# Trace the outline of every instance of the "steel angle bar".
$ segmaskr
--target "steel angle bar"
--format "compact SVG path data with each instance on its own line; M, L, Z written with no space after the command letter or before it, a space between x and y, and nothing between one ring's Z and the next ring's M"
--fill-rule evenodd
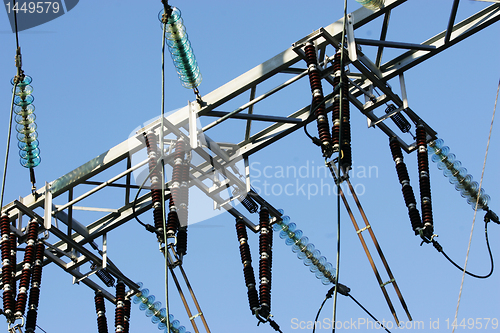
M385 13L382 27L380 35L380 41L384 41L386 38L389 24L390 16L391 12L389 11ZM375 65L378 67L380 67L382 57L383 53L383 46L379 46L377 52L376 60Z
M64 223L64 224L68 226L71 224L71 229L75 231L77 233L85 237L86 237L90 234L89 233L86 227L82 224L72 217L71 219L71 223L69 223L69 215L63 211L61 211L56 213L50 214L52 215L60 221ZM56 205L52 204L53 210L55 210Z
M290 48L243 74L203 97L205 104L198 112L198 116L210 111L270 77L285 70L300 60L299 56ZM51 183L51 191L54 198L62 193L127 158L144 147L141 133L128 139ZM373 20L394 8L407 0L386 0L384 8L380 10L373 12L363 7L355 11L354 28L359 27ZM174 129L187 125L189 117L188 105L166 118ZM45 197L45 189L41 188L33 195L29 195L23 198L23 204L32 209L43 206ZM340 20L324 28L334 37L341 33L342 27ZM158 136L161 119L157 120L141 129L141 131L153 130ZM12 207L14 203L10 203L1 209L3 210ZM18 212L13 210L11 218ZM327 43L323 39L322 43Z
M500 20L500 4L493 4L462 21L453 26L452 37L448 43L445 43L446 31L444 31L422 43L426 45L436 46L436 49L432 51L423 51L411 50L395 58L381 66L383 74L383 79L386 81L417 65L427 59L439 53L453 45L482 30L494 23Z
M257 66L229 82L208 94L202 97L205 103L206 101L206 106L202 107L198 114L201 115L218 107L224 103L280 72L284 71L299 61L302 58L291 47L265 62ZM355 11L354 26L357 28L373 20L389 11L395 7L405 2L407 0L386 0L384 7L380 10L374 12L363 7ZM342 31L342 19L324 28L331 35L338 40ZM311 39L317 32L313 32L296 43L300 44L302 41ZM320 48L324 46L327 41L323 38L318 39L318 47Z
M450 41L452 31L458 9L459 1L461 0L454 0L451 11L447 28L444 42L447 43Z
M130 184L130 179L127 184L108 183L107 186L108 187L124 188L129 190L131 189L138 189L141 187L138 185L134 185ZM92 181L89 180L82 182L82 184L87 185L95 185L97 186L103 184L103 182L97 181ZM151 189L151 188L147 186L143 186L142 189ZM130 196L130 191L129 191L125 193L127 194L128 193L128 199ZM125 177L130 178L130 173ZM125 201L128 202L128 201L129 200Z
M110 213L87 226L90 235L86 238L77 236L75 239L78 243L83 244L91 241L115 229L134 218L133 206L133 202L118 209L118 213ZM150 191L137 200L135 211L136 215L140 215L152 208L151 193ZM165 200L170 199L170 191L165 196Z
M363 45L386 47L404 49L414 50L418 50L431 51L436 49L436 46L432 45L419 44L400 42L389 41L375 40L360 38L355 38L356 43L362 45Z
M195 178L191 180L195 183L198 188L218 204L218 205L236 218L242 219L249 229L256 233L259 231L259 226L252 223L247 217L242 214L235 208L222 198L216 193L210 194L207 186L201 182L201 180Z
M238 108L233 111L226 114L215 121L205 126L202 130L202 133L210 129L231 117L252 106L258 102L263 100L268 97L283 89L302 78L307 75L307 69L305 71L274 88L256 98L255 98ZM252 87L253 90L256 87Z
M72 206L72 209L75 210L89 211L98 212L108 212L117 213L117 209L108 208L94 207L75 206ZM58 207L56 204L56 208ZM74 218L73 221L75 221Z
M236 119L244 119L250 122L254 120L257 121L271 122L292 123L301 123L303 119L274 116L270 115L250 114L236 114L230 117ZM221 117L230 114L227 112L215 111L211 111L207 113L206 112L205 116L217 117Z
M65 270L70 271L76 272L75 268L86 262L91 261L97 265L102 267L103 263L101 258L93 253L89 250L84 247L80 244L75 242L64 233L56 228L51 228L50 232L60 239L64 242L71 245L76 251L82 254L78 259L76 263L73 261L69 263L65 266ZM137 288L137 285L131 280L120 272L116 266L112 265L109 260L106 270L117 278L122 280L129 286L136 286L133 288ZM82 275L76 278L81 278L84 276ZM88 280L85 279L81 281Z
M223 163L218 161L217 159L209 155L207 152L200 148L195 150L195 152L206 161L196 167L206 173L211 169L214 169L225 176L225 177L230 179L234 184L240 188L245 188L244 182L231 172L227 169L236 163L243 158L239 154L236 159L234 156L238 154L235 154L229 157L228 162Z
M248 119L247 122L245 132L245 139L248 139L249 135L250 137L251 127L251 119ZM250 95L250 100L251 100L255 99L256 91L256 86L255 86L251 88ZM254 106L252 104L248 109L248 115L252 115ZM299 72L302 73L302 72L303 71Z

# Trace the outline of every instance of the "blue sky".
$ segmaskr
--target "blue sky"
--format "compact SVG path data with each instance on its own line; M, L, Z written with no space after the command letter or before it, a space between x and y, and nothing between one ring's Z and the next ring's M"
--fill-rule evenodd
M160 2L109 1L81 1L73 10L57 19L19 34L24 71L32 77L42 162L36 169L37 186L56 179L126 139L135 128L160 114L161 72L161 31L157 16L161 8ZM352 183L359 189L360 199L415 321L423 321L425 330L430 330L430 321L439 321L439 331L451 331L445 328L454 318L462 275L429 245L419 246L419 239L413 235L385 134L378 130L366 127L366 118L351 106L353 169ZM279 53L306 35L341 18L343 9L341 1L317 1L312 5L299 1L267 1L235 2L215 0L170 3L180 8L203 78L200 90L202 96ZM498 35L500 27L497 23L404 73L410 107L436 131L476 180L480 178L500 71ZM337 197L326 193L330 178L311 172L324 163L318 147L313 146L301 130L251 156L253 184L269 202L287 214L333 264L335 259ZM268 325L257 327L248 307L233 218L227 212L190 227L188 251L184 266L212 332L273 332ZM272 313L284 332L304 331L293 323L312 321L327 290L296 257L278 236L274 234ZM83 285L72 285L70 276L54 265L44 267L38 324L49 333L71 328L75 333L97 330L92 290ZM143 282L159 300L164 298L164 267L155 238L132 220L108 236L109 256L131 279ZM432 162L430 166L435 229L446 252L461 265L464 261L474 212ZM381 320L393 320L351 223L342 206L342 241L340 281L351 288L351 294ZM445 29L453 0L412 0L393 10L387 40L420 43ZM497 318L500 292L497 271L486 281L465 277L458 319ZM5 14L0 14L0 100L2 105L0 147L5 147L11 92L10 79L14 76L15 39ZM255 113L287 115L311 102L308 84L304 79L300 90L280 93L278 98L256 105ZM482 188L492 197L490 207L499 213L499 170L498 120L494 125ZM5 204L30 193L29 172L18 164L17 142L13 137L8 169ZM176 110L195 98L192 92L182 87L168 55L166 61L166 110ZM484 275L490 268L484 241L483 214L478 212L468 267L470 271ZM337 319L349 321L368 317L351 300L339 295ZM208 133L217 142L241 137L244 126L229 120L226 126ZM136 305L132 310L131 331L157 331ZM175 289L170 288L170 311L188 328L188 320ZM460 3L457 22L484 7L487 3L465 0ZM405 156L414 190L418 192L416 157L415 153ZM498 225L490 224L489 233L493 255L500 255ZM358 32L360 38L378 38L380 20ZM249 235L255 270L258 266L258 236ZM119 208L119 199L109 197L94 204L100 207ZM407 320L393 290L388 288L400 320ZM241 99L227 104L221 111L232 111L248 98L247 92ZM329 300L319 320L331 318L332 306ZM114 319L114 306L106 302L110 329ZM92 214L74 216L85 224L92 222ZM348 10L353 11L360 6L356 1L348 0ZM297 170L297 175L279 172L288 168ZM149 211L141 218L152 223ZM200 120L205 126L213 118ZM395 80L390 83L396 91L398 84ZM263 182L268 181L268 196ZM364 326L356 331L371 331ZM374 53L366 46L368 56Z

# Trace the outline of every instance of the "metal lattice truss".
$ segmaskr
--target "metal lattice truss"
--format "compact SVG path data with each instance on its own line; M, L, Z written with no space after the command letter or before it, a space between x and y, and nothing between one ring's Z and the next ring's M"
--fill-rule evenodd
M115 299L97 279L92 279L90 275L103 268L126 283L132 289L137 289L137 285L121 272L106 256L106 234L134 218L134 201L130 195L137 193L138 186L131 183L132 173L149 163L144 154L145 148L143 133L153 131L158 138L163 121L165 146L171 152L174 140L182 136L190 145L190 154L197 157L191 160L189 187L197 187L214 201L216 208L223 208L237 218L242 218L250 229L256 232L258 227L231 203L235 200L241 200L248 194L259 204L268 206L272 215L278 217L279 213L255 193L251 192L248 160L251 155L302 127L309 120L309 104L284 117L268 114L253 114L254 106L279 91L286 89L307 75L303 48L306 42L314 41L318 52L318 59L326 59L320 65L323 82L333 84L331 60L326 51L328 46L338 49L344 24L342 19L303 38L286 50L201 98L203 103L193 102L162 120L158 119L140 130L135 135L88 162L31 194L2 207L2 213L8 214L17 227L11 226L23 242L24 232L22 217L36 218L44 227L41 232L49 232L52 236L45 241L47 247L44 264L55 263L74 277L74 281L82 282L95 290L102 290L107 298L114 303ZM500 4L494 4L458 23L454 23L458 0L452 6L448 27L443 31L419 44L385 40L391 12L395 7L404 4L405 0L386 0L384 8L374 12L363 7L348 15L346 35L350 69L348 76L350 81L349 100L368 120L369 126L376 126L389 136L398 137L402 147L408 153L415 149L415 142L406 142L388 121L389 117L399 111L415 122L423 120L407 105L404 72L431 57L492 24L500 19ZM206 132L229 119L246 122L246 130L243 136L228 144L212 141ZM112 188L121 190L124 205L115 209L110 209L78 206L78 202ZM380 17L383 18L379 39L371 40L356 38L356 30ZM295 75L283 83L255 98L257 86L283 73ZM99 212L102 216L86 226L73 218L73 211L78 209ZM151 191L144 191L135 202L135 213L139 215L152 209ZM215 111L235 98L249 91L250 101L231 112ZM382 53L387 47L407 50L401 55L382 64ZM377 46L378 50L376 59L369 59L362 51L360 45ZM200 129L195 121L201 117L215 117L215 121ZM399 77L401 95L393 91L386 81ZM250 130L254 122L270 123L268 127L254 134ZM94 180L105 171L115 175L105 182ZM381 107L387 103L395 105L396 109L387 115ZM85 273L79 272L84 263L92 263L95 268ZM242 159L247 167L241 173L234 165ZM333 100L331 95L326 101L326 110L331 112ZM426 124L429 139L435 138L436 132ZM76 189L87 191L76 198L72 197ZM173 164L167 150L165 160L166 164ZM373 94L374 89L381 93L377 98ZM227 197L223 195L229 187L231 191ZM170 195L167 182L166 199ZM22 268L18 265L18 278ZM53 205L53 200L63 203Z

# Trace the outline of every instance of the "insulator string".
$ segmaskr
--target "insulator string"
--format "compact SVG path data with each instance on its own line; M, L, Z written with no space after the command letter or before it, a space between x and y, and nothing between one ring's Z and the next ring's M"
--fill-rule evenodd
M247 288L247 294L249 302L250 309L253 314L257 314L259 307L259 297L257 293L255 276L254 271L252 266L252 262L250 250L248 243L248 236L245 225L242 219L236 219L236 225L237 236L239 244L239 248L241 259L243 265L243 269L245 284Z
M152 318L151 321L154 324L158 324L158 329L164 331L164 333L191 333L183 326L181 326L180 322L170 313L167 317L167 312L166 308L162 308L162 305L160 301L155 301L155 296L149 293L149 289L145 288L141 289L143 286L142 282L137 282L140 291L136 293L132 300L134 304L139 304L139 308L141 311L145 311L145 315ZM166 328L170 326L170 330Z
M323 91L321 81L320 73L318 69L318 63L316 53L316 48L312 42L308 42L305 46L304 50L305 54L305 59L308 66L308 72L311 90L313 97L311 109L315 108L314 116L316 119L320 143L324 157L332 155L332 138L330 133L324 101Z
M416 131L417 155L419 177L419 181L421 205L422 219L423 228L421 232L422 236L428 239L431 239L434 233L434 227L432 211L432 205L430 183L430 178L427 147L427 134L423 124L418 124Z
M396 169L399 181L402 187L402 191L405 203L408 209L408 213L413 230L416 236L418 235L420 230L422 230L422 223L420 215L416 205L416 201L413 190L410 184L410 180L406 166L404 162L402 151L397 137L392 137L390 140L390 147L393 159L396 165Z
M28 225L27 239L26 244L25 253L19 286L19 291L16 303L14 316L17 319L21 318L24 314L28 297L27 292L29 287L31 276L31 270L34 263L36 254L35 251L35 245L37 240L38 234L38 223L36 220L32 220ZM11 250L15 252L15 248Z
M303 235L303 231L297 228L296 224L292 222L289 216L285 215L282 215L281 220L276 222L273 226L273 229L280 232L279 237L285 240L285 244L291 247L292 252L297 253L297 257L302 260L305 266L309 266L310 271L315 274L316 278L320 279L324 286L335 282L335 269L332 264L328 261L326 257L321 255L321 251L315 248L314 244L309 242L309 238ZM280 208L279 213L284 214L284 211Z
M14 268L15 264L11 263L11 252L10 229L9 219L7 215L2 215L0 219L1 241L0 240L2 260L2 272L3 294L3 311L9 322L12 318L14 313L15 303L14 293L15 285L12 276L14 272Z
M124 329L124 324L125 310L124 306L125 296L125 285L122 281L118 281L116 285L116 298L115 321L115 329L116 333L123 333Z
M28 304L28 310L26 318L26 333L34 332L35 328L40 326L36 325L37 317L37 312L39 301L43 262L45 247L42 241L38 241L36 245L36 249L35 262L33 269L32 276L32 280Z
M105 308L104 297L101 291L97 291L94 298L97 317L97 319L98 333L108 333L107 321L105 313Z
M259 252L260 256L259 265L259 276L260 282L259 295L260 309L259 314L266 319L269 317L271 309L271 292L272 270L272 230L269 223L269 212L267 207L262 207L259 216L260 233L259 240Z

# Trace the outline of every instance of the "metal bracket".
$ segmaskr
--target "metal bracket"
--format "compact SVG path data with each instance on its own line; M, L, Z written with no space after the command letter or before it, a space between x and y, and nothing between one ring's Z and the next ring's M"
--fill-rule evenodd
M194 149L198 147L198 139L197 118L197 113L193 105L189 100L188 102L188 106L189 128L189 133L190 145L192 149Z
M360 229L356 231L357 233L358 234L362 232L368 230L366 229L371 228L371 225L369 225L365 226L366 227Z
M353 15L352 13L347 16L348 19L346 23L346 28L347 46L349 59L353 62L358 60L357 53L357 47L354 35L353 19Z
M44 227L47 231L51 228L52 222L52 194L50 190L50 185L47 181L45 184L45 198L44 219Z

